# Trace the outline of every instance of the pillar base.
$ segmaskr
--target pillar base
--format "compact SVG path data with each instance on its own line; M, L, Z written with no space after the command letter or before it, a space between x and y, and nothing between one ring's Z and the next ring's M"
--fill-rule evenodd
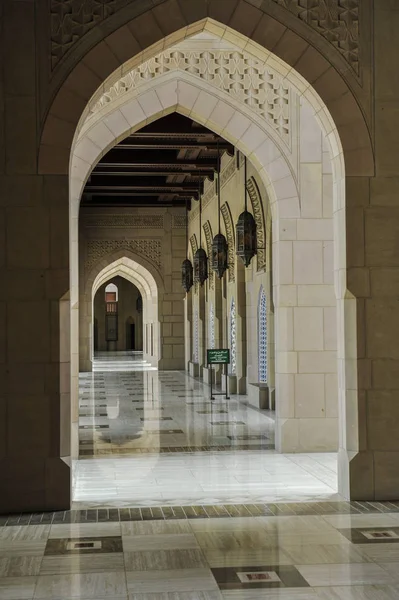
M216 368L212 367L203 367L202 371L203 381L205 383L209 385L210 385L211 381L211 375L212 377L212 385L220 385L222 376L221 374L221 370L217 367Z
M248 386L248 396L250 404L256 407L263 410L275 410L274 401L275 397L274 390L275 389L269 388L268 384L264 383L250 383Z
M0 514L6 514L20 512L41 512L48 511L69 510L71 503L71 470L66 458L22 456L14 458L6 458L0 461L0 471L2 475L2 488L0 496Z
M189 372L190 376L197 378L200 376L200 367L199 363L195 363L191 361L189 363Z
M229 375L227 376L228 386L228 394L231 395L235 395L238 393L237 390L237 376L235 375ZM224 376L223 375L221 385L222 383L222 391L225 392L226 390L226 377Z

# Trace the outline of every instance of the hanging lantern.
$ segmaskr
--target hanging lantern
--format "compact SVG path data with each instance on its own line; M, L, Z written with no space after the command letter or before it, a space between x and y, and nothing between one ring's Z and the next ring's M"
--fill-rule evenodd
M136 309L138 313L141 313L143 309L143 302L141 294L137 299L136 302Z
M247 160L245 156L244 163L244 175L245 197L245 207L244 212L241 213L236 224L236 253L242 260L245 266L248 267L253 257L257 252L256 222L253 216L247 209L247 189L246 185L247 179Z
M196 252L194 256L194 282L198 283L202 286L205 281L208 277L208 270L207 263L208 259L206 253L204 249L200 247Z
M218 150L218 172L217 185L218 207L218 234L214 238L212 242L212 268L216 273L220 280L228 267L228 245L225 236L221 233L220 226L220 161L219 148Z
M182 277L182 286L184 290L185 290L187 294L190 290L193 284L193 267L191 262L187 257L182 263L181 271Z
M202 217L202 204L201 187L199 181L199 240L200 246L196 252L194 256L194 282L198 283L202 286L205 281L208 277L208 258L205 251L202 247L201 243L202 223L201 219Z
M181 269L182 279L182 286L186 293L189 292L193 284L193 267L191 262L187 257L182 263ZM188 248L188 210L187 199L186 202L186 253Z
M256 223L252 214L246 210L240 214L236 227L236 253L242 260L245 266L248 267L257 250L256 227Z
M228 258L228 245L226 239L224 235L219 232L214 238L212 244L212 268L220 279L222 278L225 272L228 267L227 256Z

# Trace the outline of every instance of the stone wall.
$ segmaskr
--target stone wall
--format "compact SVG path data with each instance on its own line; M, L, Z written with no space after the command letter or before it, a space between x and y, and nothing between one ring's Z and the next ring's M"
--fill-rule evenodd
M114 267L125 258L135 260L137 272L130 272L130 277L139 277L140 285L149 286L147 295L143 291L143 321L144 357L161 369L184 368L184 293L181 287L181 263L184 257L185 236L184 211L178 208L152 210L154 209L95 209L81 208L79 259L80 296L79 305L80 330L79 335L80 353L80 367L82 371L91 370L93 313L92 315L93 291L100 272L105 278L108 266L112 277L116 274L114 269L125 269L128 275L127 266ZM152 345L148 339L148 351L146 341L149 336L153 338Z

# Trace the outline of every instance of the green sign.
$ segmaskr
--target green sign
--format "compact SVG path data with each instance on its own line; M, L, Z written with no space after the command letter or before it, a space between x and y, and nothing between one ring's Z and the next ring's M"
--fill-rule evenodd
M230 349L207 349L207 361L208 365L211 364L230 364Z

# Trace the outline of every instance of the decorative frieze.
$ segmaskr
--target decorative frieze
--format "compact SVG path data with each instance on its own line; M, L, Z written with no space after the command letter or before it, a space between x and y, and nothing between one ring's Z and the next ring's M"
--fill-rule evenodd
M175 71L186 72L225 92L233 99L245 104L259 116L265 119L289 148L290 144L291 96L288 85L280 74L244 52L229 49L203 50L191 50L181 47L173 47L146 61L126 74L100 96L90 109L90 113L94 114L109 104L159 76Z
M247 181L247 190L251 201L254 218L256 223L257 245L257 271L260 271L266 268L266 246L265 223L262 201L258 186L254 178L250 177Z
M88 240L87 245L87 257L85 263L86 272L90 270L98 261L104 257L113 253L118 250L129 250L143 257L154 264L157 268L161 268L162 264L161 240L157 239L134 239L132 240Z
M84 221L85 227L92 228L132 228L143 229L147 228L152 229L164 229L164 220L163 215L143 215L121 214L98 215L97 214L84 216Z
M234 231L234 227L231 214L230 209L227 202L221 206L221 213L223 217L225 227L227 243L228 243L228 274L229 282L235 282L235 246Z

